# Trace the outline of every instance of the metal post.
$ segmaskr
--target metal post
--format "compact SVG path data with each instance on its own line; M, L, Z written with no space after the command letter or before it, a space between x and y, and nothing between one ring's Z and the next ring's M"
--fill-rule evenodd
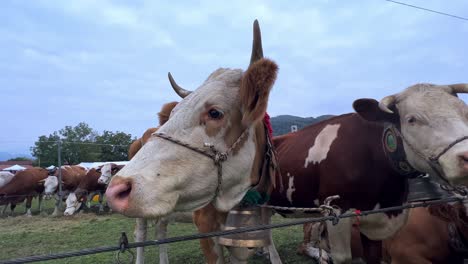
M61 140L57 141L58 145L58 149L57 147L58 153L58 190L59 198L58 207L60 208L62 204L62 179L61 162Z

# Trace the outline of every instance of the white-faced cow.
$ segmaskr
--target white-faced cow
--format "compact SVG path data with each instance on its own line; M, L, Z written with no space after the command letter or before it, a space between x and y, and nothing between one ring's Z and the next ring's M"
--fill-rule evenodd
M270 91L276 79L278 67L273 61L263 58L259 29L257 29L254 38L251 60L247 70L221 68L213 72L199 88L191 93L179 87L170 76L170 81L177 93L185 98L173 109L169 121L159 128L129 163L112 179L106 192L107 199L111 208L127 216L152 218L164 216L174 212L191 211L210 205L221 211L226 212L240 202L248 190L259 182L259 173L265 160L266 136L263 121L267 106Z
M83 177L86 177L87 169L83 167L78 165L74 165L70 166L69 165L61 166L62 192L64 193L63 199L68 194L76 189L80 183ZM58 181L59 173L59 169L56 169L53 173L53 175L49 175L45 181L44 186L44 195L45 199L50 199L58 190L59 179ZM57 200L54 211L52 215L58 215L59 210L58 206L60 202Z
M18 171L12 179L6 184L2 187L0 187L0 205L10 204L12 211L17 204L23 202L26 198L26 214L31 217L31 204L33 197L41 194L44 188L43 184L48 175L48 171L44 169L35 167L36 168L30 168L22 171Z

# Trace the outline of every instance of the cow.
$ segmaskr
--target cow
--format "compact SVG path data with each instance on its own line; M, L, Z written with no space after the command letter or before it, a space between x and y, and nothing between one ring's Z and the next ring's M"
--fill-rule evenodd
M126 166L112 179L106 192L106 197L112 209L128 216L150 218L164 216L174 212L192 211L203 208L209 211L211 207L223 212L227 212L242 200L248 190L259 183L259 172L266 163L266 133L263 122L267 107L269 94L276 79L278 67L274 61L264 58L261 46L261 39L258 21L254 21L254 38L251 58L248 70L220 68L213 72L196 91L190 92L180 87L169 73L169 79L174 90L184 99L173 110L168 121L156 132ZM197 221L209 222L214 220L197 217ZM265 190L269 186L262 181L261 188ZM182 141L189 144L184 146L177 141ZM210 214L200 214L206 218ZM220 227L215 223L210 226Z
M356 112L332 118L295 134L303 137L291 136L278 139L277 147L282 178L288 181L288 188L280 193L273 178L267 189L273 187L270 205L316 206L329 196L339 194L338 213L357 209L364 210L402 204L406 200L408 168L436 175L442 181L454 184L466 180L468 173L467 122L465 103L456 97L456 93L468 92L468 86L464 84L446 85L417 84L398 94L385 97L379 102L373 99L359 99L352 104ZM260 48L260 35L254 33L254 42L251 62L247 71L226 69L221 68L212 73L198 89L191 92L180 87L169 74L171 84L178 94L184 98L174 109L168 122L160 128L127 165L112 179L106 192L109 205L116 211L130 217L159 217L173 212L196 210L211 204L215 210L225 213L238 204L250 188L257 184L266 154L267 141L258 139L265 136L262 120L266 111L269 93L275 81L278 68L275 62L264 58ZM396 232L407 220L407 212L390 212L360 217L360 223L365 259L370 263L379 263L380 255L369 255L370 249L380 248L381 241ZM344 219L335 226L327 224L333 263L351 262L350 242L352 219ZM386 131L387 147L391 153L400 145L405 158L395 163L388 158L382 145L382 134ZM308 170L310 177L298 176ZM391 124L388 130L383 124ZM258 27L258 22L254 22L254 28ZM284 215L288 211L277 211ZM213 224L212 230L220 226Z
M66 216L74 215L73 214L80 209L83 200L86 200L88 203L88 207L90 207L90 202L94 195L99 195L99 212L104 212L103 201L103 195L105 191L107 185L101 181L98 180L105 174L107 178L114 174L124 166L122 165L117 165L113 163L107 163L97 168L91 168L87 173L85 177L82 177L76 189L71 192L68 196L66 200L66 209L63 214Z
M394 235L383 242L383 249L384 261L387 263L428 263L441 264L445 263L462 264L468 252L466 242L468 239L468 217L465 205L461 203L456 204L432 205L427 208L414 208L409 210L409 215L407 223Z
M77 165L65 165L61 167L61 173L63 198L67 196L71 192L75 190L81 182L82 178L86 177L87 169L81 166ZM59 176L60 170L56 169L53 174L48 176L44 183L44 195L45 199L49 199L58 192ZM52 214L54 216L58 215L59 209L59 200L57 200L54 210Z
M0 188L0 205L11 204L12 213L16 204L23 202L26 198L26 216L32 216L31 209L31 204L33 197L41 194L44 188L44 181L48 175L48 171L44 169L36 167L32 167L22 171L18 171L15 175L7 184Z

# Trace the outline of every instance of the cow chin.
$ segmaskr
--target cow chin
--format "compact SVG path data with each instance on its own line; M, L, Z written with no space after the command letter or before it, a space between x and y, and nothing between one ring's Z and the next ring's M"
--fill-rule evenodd
M459 184L468 185L468 141L463 141L453 147L443 155L440 157L439 161L441 165L444 174L451 183L455 184Z

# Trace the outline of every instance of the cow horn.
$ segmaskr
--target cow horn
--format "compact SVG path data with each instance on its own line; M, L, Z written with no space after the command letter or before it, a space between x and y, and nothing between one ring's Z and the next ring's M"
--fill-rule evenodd
M184 89L177 84L173 78L170 72L169 71L168 76L169 80L172 87L177 94L182 98L184 98L189 95L193 91L189 91Z
M458 83L460 84L455 84L449 85L447 86L451 89L450 92L455 93L468 93L468 84Z
M251 57L250 61L250 65L251 65L258 60L263 58L263 51L261 37L261 33L259 25L257 18L254 22L253 27L253 40Z
M379 103L379 108L383 111L388 113L393 114L393 111L388 108L395 104L396 99L395 95L391 95L383 98Z

